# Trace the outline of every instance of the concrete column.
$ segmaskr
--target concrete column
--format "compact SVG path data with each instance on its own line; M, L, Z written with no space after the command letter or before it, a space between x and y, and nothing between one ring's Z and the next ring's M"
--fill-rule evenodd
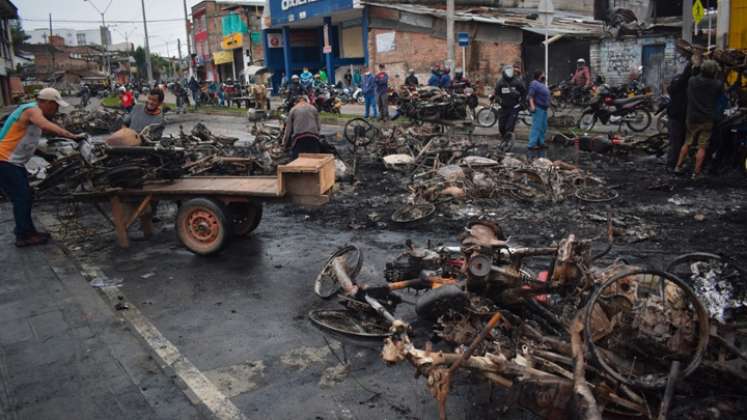
M716 47L721 48L727 48L729 36L730 22L731 0L718 0L718 13L716 35Z
M329 82L334 84L335 80L334 67L333 68L332 52L325 54L325 60L326 70L328 77ZM327 16L328 17L324 17L324 24L327 30L328 40L330 47L332 43L331 39L332 25L331 17Z
M290 46L289 35L290 29L285 25L282 29L283 41L283 48L285 69L286 79L289 82L292 75L291 72L292 71Z
M368 69L369 65L369 49L368 51L369 43L369 10L367 5L363 10L362 27L362 37L364 56L364 64Z
M693 36L693 27L694 23L692 15L693 0L683 0L683 12L682 35L682 39L692 44Z

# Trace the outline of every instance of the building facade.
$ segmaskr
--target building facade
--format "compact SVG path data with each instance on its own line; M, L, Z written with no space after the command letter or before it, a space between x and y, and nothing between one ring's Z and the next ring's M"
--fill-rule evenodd
M51 44L27 44L23 46L23 50L34 55L34 72L39 79L46 80L54 80L57 76L69 73L84 75L90 72L103 72L105 51L102 47L94 45L78 46L70 46L66 45L63 38L53 35Z
M102 26L97 29L79 30L64 28L53 28L53 35L63 38L66 46L102 45L111 45L111 35L108 28ZM49 28L39 28L26 32L31 37L26 41L30 44L44 44L48 43L49 32Z
M232 2L225 2L209 0L198 3L192 7L192 19L189 26L194 58L193 64L198 80L212 81L241 80L248 81L252 75L250 71L258 65L264 63L264 47L259 36L262 16L265 2L261 0Z
M435 64L444 64L447 58L446 37L446 17L443 2L427 0L405 0L392 2L360 0L319 0L312 2L270 1L269 15L266 19L265 40L268 66L274 73L274 85L285 75L298 74L304 66L313 71L324 69L336 81L352 67L361 71L374 70L379 63L387 65L390 77L403 81L410 68L423 83L428 77L430 70ZM467 34L470 44L463 49L458 48L453 66L464 70L470 78L492 86L499 77L503 66L519 64L527 73L544 66L544 30L531 13L536 10L538 0L495 1L496 8L487 5L491 2L463 0L456 2L455 32ZM594 0L556 0L558 18L549 30L550 36L561 35L562 39L551 47L550 79L557 81L573 69L577 58L589 58L590 39L602 38L603 24L592 19ZM579 9L588 15L578 14Z
M7 0L0 0L0 106L3 106L12 104L12 93L10 81L11 74L15 69L14 59L15 53L13 47L11 33L10 20L18 18L17 8L13 3Z

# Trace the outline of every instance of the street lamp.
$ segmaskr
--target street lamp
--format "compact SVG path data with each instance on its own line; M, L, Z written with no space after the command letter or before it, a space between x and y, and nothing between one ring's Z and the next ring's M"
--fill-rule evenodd
M109 39L107 39L108 31L106 27L105 20L105 13L107 12L113 1L114 0L110 0L103 12L90 0L82 0L88 3L101 15L102 27L102 43L106 51L105 53L105 57L106 73L109 74L110 72L110 65L109 61L108 52Z
M540 22L544 25L545 31L545 39L544 43L545 49L545 72L546 82L549 86L549 27L553 20L555 12L554 6L552 0L540 0L538 6L538 13Z

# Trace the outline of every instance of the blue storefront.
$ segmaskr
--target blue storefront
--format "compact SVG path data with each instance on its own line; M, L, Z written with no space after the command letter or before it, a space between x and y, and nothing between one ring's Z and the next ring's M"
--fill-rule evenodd
M368 65L368 18L366 8L357 0L270 0L270 27L264 31L265 64L273 73L273 87L277 88L283 77L288 78L294 74L300 74L305 66L315 73L323 68L333 83L336 79L336 71L344 71L352 66L357 67Z

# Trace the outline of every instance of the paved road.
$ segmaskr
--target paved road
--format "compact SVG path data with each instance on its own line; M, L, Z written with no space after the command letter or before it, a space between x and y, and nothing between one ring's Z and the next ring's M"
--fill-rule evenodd
M0 284L0 419L55 420L146 419L199 419L199 413L174 382L155 363L148 352L81 275L78 268L59 247L53 244L35 248L17 249L13 246L11 207L6 203L0 203L0 262L3 268Z

